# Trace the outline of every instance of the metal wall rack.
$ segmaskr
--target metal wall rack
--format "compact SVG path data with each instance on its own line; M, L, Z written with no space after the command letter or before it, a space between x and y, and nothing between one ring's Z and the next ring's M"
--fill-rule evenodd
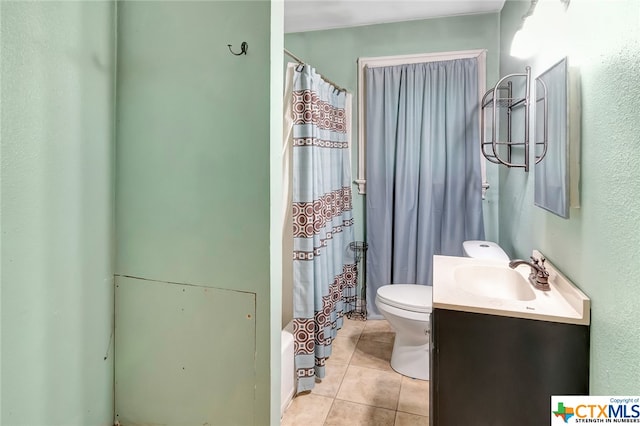
M502 164L508 167L524 168L525 172L529 172L529 145L530 111L531 104L530 97L531 68L527 66L524 73L514 73L501 78L493 88L486 92L481 101L481 152L488 161L497 164ZM514 129L514 119L515 111L523 108L523 126L522 138L513 140ZM535 143L536 148L541 145L542 151L540 155L536 155L535 160L536 164L543 159L546 152L547 141L546 136ZM517 147L523 147L524 152L522 162L513 161L513 150ZM506 129L501 133L499 126L501 113L504 109L506 116Z
M355 241L350 243L349 244L349 248L354 251L356 264L356 292L355 296L349 299L347 303L350 305L347 315L349 319L357 318L363 320L367 320L366 297L366 252L369 245L363 241Z

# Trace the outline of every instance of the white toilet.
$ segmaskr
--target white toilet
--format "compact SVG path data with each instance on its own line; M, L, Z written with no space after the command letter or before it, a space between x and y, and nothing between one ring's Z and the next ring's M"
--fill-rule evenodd
M417 379L429 380L430 323L430 316L432 308L432 287L418 284L392 284L380 287L377 291L375 303L381 313L389 323L396 333L391 360L391 365L394 370L403 375ZM474 240L463 242L463 250L466 257L487 258L509 261L509 257L497 244L487 241Z
M396 333L391 359L391 367L400 374L417 379L429 380L430 318L432 307L432 287L418 284L393 284L383 286L378 289L375 301L377 307Z

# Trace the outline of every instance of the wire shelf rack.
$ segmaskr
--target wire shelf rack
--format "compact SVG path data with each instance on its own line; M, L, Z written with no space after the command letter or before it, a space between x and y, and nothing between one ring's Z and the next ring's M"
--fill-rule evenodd
M366 299L366 252L369 245L363 241L354 241L349 244L349 249L353 251L354 253L356 265L355 271L356 289L356 293L355 297L351 298L349 302L347 317L350 319L357 319L366 320L367 316Z

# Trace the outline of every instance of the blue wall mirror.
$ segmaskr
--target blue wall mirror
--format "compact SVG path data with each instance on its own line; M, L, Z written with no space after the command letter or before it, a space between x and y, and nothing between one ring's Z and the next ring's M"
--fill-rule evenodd
M580 123L579 82L575 70L569 68L567 58L564 58L539 75L535 81L535 145L536 155L545 154L543 159L535 165L535 182L534 199L535 205L564 218L569 218L570 207L579 207L578 191L579 177L579 139Z

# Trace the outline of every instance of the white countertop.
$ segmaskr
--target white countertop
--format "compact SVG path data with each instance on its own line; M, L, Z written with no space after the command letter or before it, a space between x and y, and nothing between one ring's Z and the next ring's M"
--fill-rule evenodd
M481 265L509 268L508 263L504 261L434 255L433 307L452 310L555 322L573 324L590 325L590 299L563 275L551 264L547 261L544 265L550 274L549 279L551 290L543 291L530 287L536 296L531 300L517 300L494 297L479 296L464 289L464 285L455 280L455 269L460 266ZM520 265L515 270L527 280L531 269L528 265ZM542 255L538 251L534 250L533 256L539 259Z

